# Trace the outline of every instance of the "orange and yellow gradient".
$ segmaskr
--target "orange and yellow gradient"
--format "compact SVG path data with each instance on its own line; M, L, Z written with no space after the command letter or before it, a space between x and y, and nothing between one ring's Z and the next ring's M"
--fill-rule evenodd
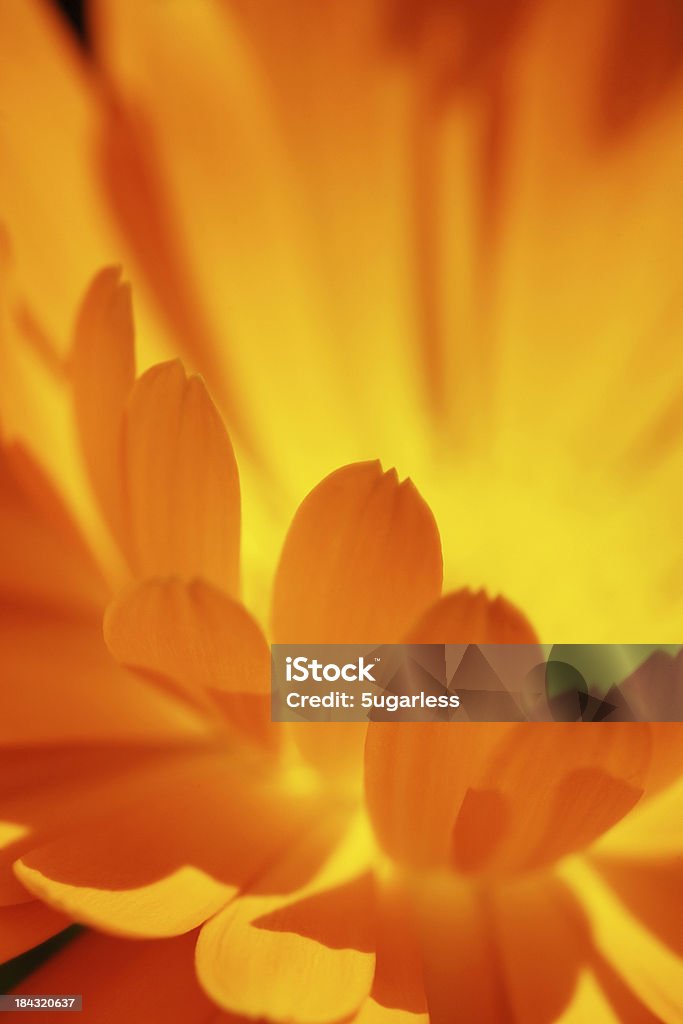
M682 1021L683 935L679 914L683 859L683 726L675 724L273 725L270 721L268 642L678 642L683 621L680 519L682 361L680 239L683 235L683 17L676 2L484 3L391 0L282 4L211 0L93 0L88 7L93 52L83 57L52 8L40 0L0 2L0 635L0 960L12 958L75 921L91 927L22 983L24 992L84 992L86 1020L408 1024Z

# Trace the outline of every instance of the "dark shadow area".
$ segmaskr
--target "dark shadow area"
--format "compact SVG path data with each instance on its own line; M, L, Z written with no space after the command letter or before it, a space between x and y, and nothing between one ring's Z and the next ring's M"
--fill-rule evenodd
M82 44L87 47L88 43L87 31L84 7L84 0L52 0L60 11Z
M85 930L77 925L73 925L34 948L16 957L0 966L0 994L8 994L29 975Z

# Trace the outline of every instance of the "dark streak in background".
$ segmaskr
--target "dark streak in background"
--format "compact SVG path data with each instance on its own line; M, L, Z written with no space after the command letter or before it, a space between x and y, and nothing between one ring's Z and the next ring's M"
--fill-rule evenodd
M62 12L71 27L82 43L83 45L87 45L87 34L84 15L84 0L53 0L58 9Z
M43 943L5 963L0 966L0 994L8 994L43 963L65 946L84 930L81 926L72 925Z

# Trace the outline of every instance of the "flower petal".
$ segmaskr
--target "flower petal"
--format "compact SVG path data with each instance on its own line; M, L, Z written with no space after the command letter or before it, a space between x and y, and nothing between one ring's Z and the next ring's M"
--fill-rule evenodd
M627 814L643 794L652 749L648 725L637 723L523 723L516 724L374 723L369 727L366 748L366 790L369 810L380 841L391 855L414 864L453 863L462 871L506 871L539 866L590 843Z
M197 967L200 984L215 1001L228 1010L254 1018L285 1024L293 1019L302 1024L321 1024L342 1020L357 1010L370 992L374 970L374 910L370 875L358 872L352 846L341 844L308 885L284 898L262 895L264 885L273 889L273 879L265 877L253 891L236 900L203 927L197 945ZM323 819L320 831L304 839L304 847L293 848L290 856L297 860L305 853L306 843L322 841L329 826ZM291 870L285 861L272 870L275 876Z
M467 589L462 589L443 596L425 612L419 621L410 631L407 641L412 643L485 644L536 644L538 639L532 626L521 612L501 595L491 600L484 591L474 593Z
M195 742L209 732L206 720L176 699L162 693L141 678L117 665L108 653L101 637L101 627L97 619L82 621L55 613L37 613L6 607L0 618L0 643L3 653L3 684L0 690L0 742L12 746L113 741L135 743L146 742L157 743L170 740Z
M416 899L416 907L426 995L430 1021L445 1024L460 1015L462 1019L480 1024L498 1024L502 1021L513 1020L503 977L499 969L499 959L490 919L477 888L469 885L455 882L436 887L434 892L421 892Z
M122 664L162 676L196 701L216 703L230 722L259 742L274 743L277 735L270 721L270 657L268 647L260 628L244 607L209 584L199 580L186 584L178 580L152 580L134 586L109 606L104 621L105 640L114 657Z
M130 397L124 423L124 486L127 499L129 557L139 577L177 575L185 579L200 576L234 595L239 587L240 504L238 471L229 437L202 381L195 377L187 379L179 361L154 366L137 381Z
M239 889L265 869L320 809L313 798L290 799L268 779L257 778L257 765L248 760L214 752L183 754L179 752L152 760L143 770L125 775L118 790L113 782L108 799L82 821L63 825L55 838L48 837L25 852L15 866L17 876L30 892L79 921L112 933L138 937L165 937L188 931L216 913ZM277 880L281 885L298 886L311 867L299 861Z
M94 48L130 121L137 120L139 129L116 148L134 150L130 163L138 167L137 180L109 164L108 183L140 255L197 366L210 379L212 353L219 352L219 371L232 390L225 407L232 431L242 418L240 395L249 395L250 435L279 463L267 434L273 423L287 455L286 484L294 495L328 468L370 451L384 451L401 462L421 439L424 423L413 370L415 301L411 280L414 237L412 182L403 165L411 140L406 87L395 80L396 64L380 36L387 17L383 7L362 2L304 3L294 17L273 6L266 11L211 4L178 4L162 11L155 3L103 0L93 8ZM315 83L314 91L301 87L304 80ZM306 414L291 415L293 402Z
M487 911L498 956L498 961L511 1011L511 1019L531 1024L545 1024L556 1019L570 1003L582 964L593 958L590 932L580 907L569 890L550 874L540 873L498 888L492 894Z
M32 0L10 0L0 6L0 64L3 69L3 93L0 105L0 221L7 226L15 250L21 301L40 313L41 323L63 355L68 347L73 319L84 283L96 268L111 260L115 245L97 182L92 146L99 118L91 74L72 36L52 6ZM46 168L49 168L49 187L46 187Z
M681 923L680 907L683 894L683 859L679 856L656 860L627 859L619 860L603 856L595 856L591 862L598 872L633 915L674 952L679 958L683 957L683 927Z
M105 602L107 591L103 580L77 528L59 497L40 468L27 451L16 445L0 446L0 600L10 601L15 607L29 601L33 606L52 607L92 616L99 613Z
M438 596L443 576L439 535L432 513L409 479L400 484L395 470L384 474L378 461L345 466L324 479L307 497L297 511L285 541L275 583L273 606L273 630L275 643L398 643L417 614Z
M96 275L83 301L77 323L71 361L71 370L75 411L81 445L91 482L103 513L115 536L120 539L122 532L121 458L121 433L124 408L135 377L134 339L130 287L119 282L120 272L117 268L107 268Z
M273 634L275 642L328 643L397 643L421 609L435 599L441 588L442 568L439 534L430 510L409 480L399 484L395 470L384 474L378 461L345 466L328 476L307 497L297 511L286 538L276 576L273 600ZM303 752L315 764L355 785L361 764L366 725L306 723L292 728Z
M119 744L102 743L94 747L86 741L64 745L27 746L3 749L0 782L0 805L5 822L0 822L0 906L29 902L33 897L16 879L11 866L22 854L99 816L104 805L117 806L130 790L131 780L148 775L161 755L160 748ZM163 771L166 762L162 759L156 770Z
M623 1003L626 995L641 1002L651 1013L654 1019L674 1023L683 1019L683 961L665 943L648 931L642 922L620 900L590 864L579 858L570 858L562 866L561 875L581 903L590 926L594 945L602 961L620 980L627 993L617 993ZM639 1016L633 1013L633 1019L639 1020ZM641 1019L650 1021L644 1013ZM632 1019L631 1014L620 1019Z

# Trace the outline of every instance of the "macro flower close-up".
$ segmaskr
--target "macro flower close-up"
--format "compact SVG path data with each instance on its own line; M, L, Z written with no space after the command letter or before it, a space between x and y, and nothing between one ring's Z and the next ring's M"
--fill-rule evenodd
M85 1020L245 1024L647 1024L683 1022L683 600L680 516L683 406L680 240L683 235L683 12L677 0L568 2L560 0L299 0L286 6L267 0L0 0L0 1009L63 1012L56 999L78 997ZM614 652L619 669L602 669L576 715L475 719L395 720L280 719L270 684L277 648L408 645L419 665L438 644L480 654L490 673L516 650L529 680L550 651ZM630 713L609 720L619 691Z

